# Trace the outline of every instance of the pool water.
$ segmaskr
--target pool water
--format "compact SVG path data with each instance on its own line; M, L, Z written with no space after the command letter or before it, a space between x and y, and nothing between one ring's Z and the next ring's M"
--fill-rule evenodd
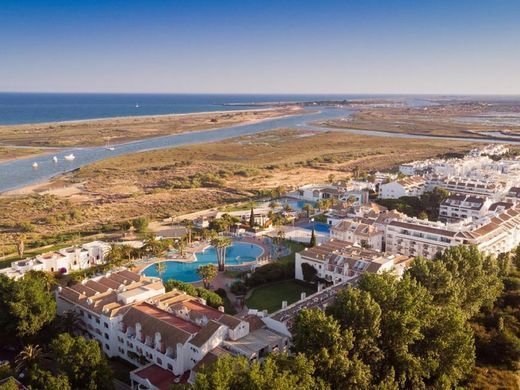
M287 204L290 205L293 210L297 211L301 211L306 204L310 204L314 207L316 207L316 202L304 200L299 200L299 199L283 197L284 198L280 198L273 200L277 203L283 207ZM262 202L257 205L264 207L268 206L270 202Z
M302 227L308 230L312 230L314 226L314 228L316 232L325 233L329 233L330 231L330 227L328 224L319 222L314 222L316 223L310 223L307 225L306 225Z
M190 283L199 281L200 279L196 272L197 268L202 265L211 264L217 264L217 255L214 247L209 246L204 251L195 253L197 261L189 263L184 263L173 261L165 261L166 269L161 278L165 281L172 279ZM254 244L239 242L235 242L226 249L226 264L240 264L256 260L263 253L263 249L259 246ZM160 277L156 269L155 263L143 270L142 275L149 276Z

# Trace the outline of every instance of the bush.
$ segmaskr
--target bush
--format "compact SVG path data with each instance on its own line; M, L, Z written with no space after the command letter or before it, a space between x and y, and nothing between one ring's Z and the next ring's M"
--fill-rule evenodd
M234 282L230 287L231 292L236 295L244 295L246 294L248 290L247 285L243 282L239 280L238 280Z
M164 283L167 292L175 289L186 292L187 294L195 297L199 297L205 300L208 306L215 308L225 305L222 297L216 293L201 287L196 287L188 283L183 282L171 279L170 279Z
M263 284L294 278L294 262L290 262L286 263L274 262L276 263L270 263L256 269L247 281L248 286L252 287L257 286Z
M137 218L132 221L132 225L136 230L137 232L142 233L146 232L148 228L149 221L147 218L143 217L138 217L140 218Z

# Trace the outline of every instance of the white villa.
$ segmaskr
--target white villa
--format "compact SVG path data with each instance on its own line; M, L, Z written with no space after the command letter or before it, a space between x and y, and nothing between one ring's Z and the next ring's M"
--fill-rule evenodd
M424 193L426 189L426 181L423 177L419 176L409 176L395 181L380 185L379 197L383 199L397 199L404 196L414 196L418 197Z
M318 277L334 284L345 282L358 276L365 272L378 273L386 271L393 271L401 275L409 264L411 260L410 256L395 255L379 252L369 249L365 249L355 246L348 242L332 239L324 243L311 248L307 248L303 251L296 253L295 258L295 279L304 280L302 266L302 264L308 264L316 269Z
M0 270L0 274L3 274L10 278L17 279L21 278L24 274L32 270L37 271L69 273L68 272L80 270L104 263L105 257L110 250L111 246L107 243L99 241L95 241L75 247L70 247L59 250L38 255L33 258L15 261L11 263L11 267Z

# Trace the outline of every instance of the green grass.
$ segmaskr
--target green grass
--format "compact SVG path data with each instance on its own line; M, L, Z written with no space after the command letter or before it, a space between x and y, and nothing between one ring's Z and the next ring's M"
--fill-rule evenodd
M250 297L246 301L247 308L262 310L267 309L269 313L274 312L281 308L282 301L285 300L290 304L299 300L302 292L306 292L307 296L315 292L316 292L316 287L292 280L289 280L265 285L254 288Z
M226 270L225 272L224 270L224 275L229 278L239 278L243 271L238 271Z

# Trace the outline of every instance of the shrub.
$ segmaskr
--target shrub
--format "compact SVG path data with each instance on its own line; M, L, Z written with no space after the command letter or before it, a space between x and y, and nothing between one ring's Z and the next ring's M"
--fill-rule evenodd
M246 284L243 282L239 280L238 280L234 282L230 287L231 292L236 295L244 295L246 294L248 289Z

